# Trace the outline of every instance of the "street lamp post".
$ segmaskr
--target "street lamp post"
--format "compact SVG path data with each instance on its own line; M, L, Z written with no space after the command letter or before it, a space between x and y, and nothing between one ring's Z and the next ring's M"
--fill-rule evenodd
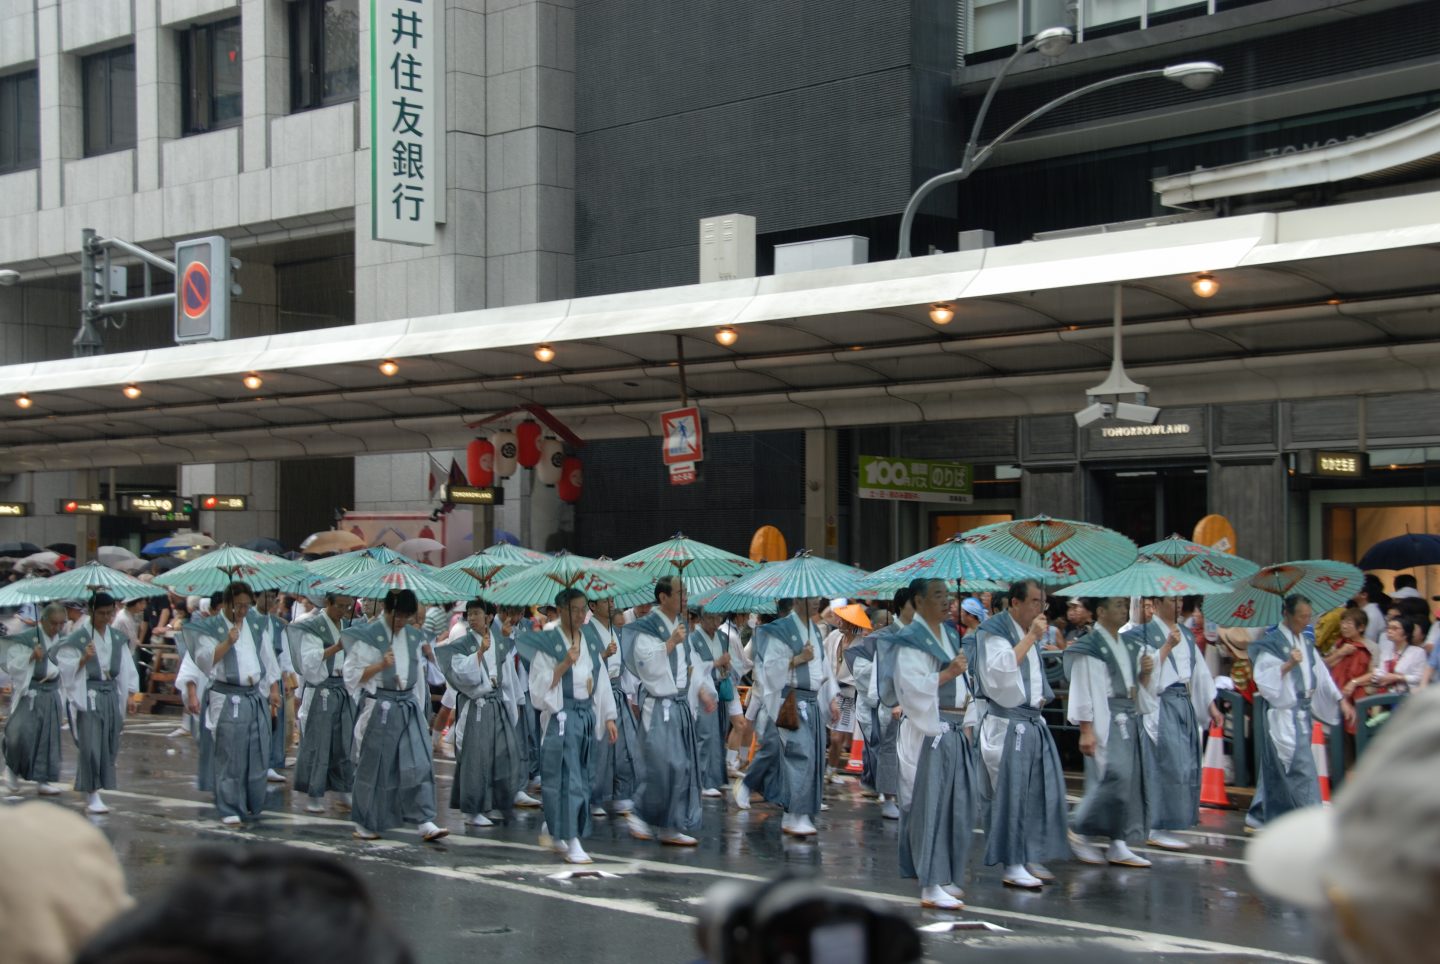
M1067 47L1073 37L1068 29L1056 27L1043 31L1015 52L993 79L977 115L959 167L931 178L917 189L907 203L900 226L897 260L910 257L914 219L924 198L938 187L966 179L988 159L1000 145L1038 118L1069 102L1099 90L1129 82L1153 78L1163 78L1182 84L1193 92L1207 89L1224 70L1213 62L1191 62L1135 72L1101 80L1069 92L1032 111L1006 129L982 149L977 146L981 128L994 96L1011 65L1025 53L1037 49L1048 56L1053 56Z

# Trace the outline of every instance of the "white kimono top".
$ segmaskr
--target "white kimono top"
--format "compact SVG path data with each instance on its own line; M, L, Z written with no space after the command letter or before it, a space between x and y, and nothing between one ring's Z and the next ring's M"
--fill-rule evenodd
M1201 729L1208 727L1209 709L1215 698L1217 690L1209 665L1197 646L1192 660L1191 646L1192 634L1183 625L1180 630L1182 639L1171 651L1170 657L1163 661L1159 659L1158 648L1151 651L1156 663L1154 675L1157 693L1177 683L1188 683L1190 699ZM1148 736L1152 743L1158 739L1160 714L1153 712L1144 715L1144 725ZM1158 616L1152 617L1150 637L1158 633L1161 639L1167 638L1173 627Z
M1300 695L1293 672L1281 673L1283 662L1271 653L1258 650L1253 661L1253 677L1257 688L1269 705L1266 718L1268 735L1280 758L1288 767L1296 752L1303 747L1308 753L1311 742L1311 732L1297 733L1292 711ZM1303 658L1299 666L1309 698L1313 717L1331 725L1337 724L1340 718L1339 707L1342 697L1322 659L1317 652L1311 662L1313 644L1302 635L1298 637L1282 624L1277 630L1292 649L1300 650Z
M101 670L102 679L108 677L112 656L112 646L120 646L125 650L120 659L120 670L115 695L123 715L129 695L140 692L138 672L126 640L111 629L102 634L97 634L88 622L80 627L87 630L96 650L95 658ZM88 711L87 668L80 665L81 651L67 645L56 652L54 657L61 670L61 686L67 701L76 712Z
M606 680L592 680L592 659L582 635L581 655L569 670L572 686L571 698L578 700L591 699L595 717L595 737L605 738L605 723L615 721L617 717L613 693ZM564 733L564 677L553 686L551 684L558 662L546 652L536 652L532 660L529 673L529 695L532 703L541 713L541 732L545 733L552 717L560 722L560 732ZM564 638L563 630L557 630Z
M812 648L812 658L808 666L810 684L817 694L817 702L823 718L814 724L821 727L829 725L829 705L838 695L839 689L828 663L819 629L811 622L801 619L798 613L793 611L784 618L794 621L801 636ZM797 655L779 640L770 640L756 673L757 679L763 676L763 691L764 709L770 720L776 719L784 697L784 688L796 684L796 670L789 666L789 661ZM806 712L801 702L802 712Z
M1092 722L1096 745L1094 760L1103 772L1111 723L1109 700L1113 691L1109 662L1091 657L1077 657L1071 665L1068 695L1067 718L1071 723ZM1124 691L1135 691L1136 713L1144 718L1147 728L1158 707L1158 671L1153 671L1147 686L1138 685L1130 650L1097 622L1091 631L1099 634L1122 671ZM1142 646L1141 654L1156 659L1156 653L1150 646Z
M894 683L898 702L903 711L896 747L899 766L899 804L902 809L909 807L920 757L926 740L940 737L950 724L942 720L938 697L940 672L946 667L937 663L934 657L910 645L897 645ZM955 679L956 694L966 707L962 727L974 726L975 706L969 692L966 678L963 674ZM943 629L938 636L933 628L918 616L911 624L918 623L952 660L959 653Z
M235 655L236 679L228 678L225 668L225 659L215 660L214 653L219 643L209 638L198 639L193 661L209 681L253 687L264 696L268 695L269 687L280 680L281 669L275 655L273 644L262 636L257 657L256 644L248 620L241 620L241 630L232 648ZM206 725L213 730L216 726L226 701L226 695L212 690L206 708ZM220 617L227 633L234 624L222 613Z

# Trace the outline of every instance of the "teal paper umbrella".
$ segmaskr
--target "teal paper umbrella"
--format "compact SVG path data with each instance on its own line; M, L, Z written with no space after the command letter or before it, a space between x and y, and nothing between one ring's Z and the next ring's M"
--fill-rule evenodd
M222 591L233 581L244 581L254 590L287 589L306 576L305 567L301 564L234 546L226 545L183 564L155 578L155 584L171 589L178 594L207 596Z
M1011 520L979 527L964 534L965 541L1038 567L1044 571L1046 584L1057 587L1092 580L1120 571L1135 561L1138 555L1138 547L1124 535L1102 526L1041 515L1027 519Z
M524 569L547 561L550 557L544 554L505 543L499 543L480 552L444 566L441 571L463 574L474 580L481 590L501 579L513 575Z
M0 608L18 607L22 605L36 601L32 591L40 586L44 581L42 577L20 579L0 589Z
M482 598L496 605L513 606L552 605L557 594L564 588L580 589L588 598L612 598L624 593L633 593L649 589L654 579L615 564L572 554L562 551L543 563L529 567L481 592Z
M1140 561L1118 572L1089 582L1073 584L1062 590L1061 594L1070 597L1154 596L1167 597L1199 595L1208 596L1229 592L1232 586L1187 573L1158 561Z
M742 596L750 596L769 599L850 597L858 592L867 573L844 564L817 557L805 549L788 561L773 563L727 587L727 591Z
M678 574L687 578L704 577L732 579L755 573L761 565L747 558L689 538L678 532L669 539L621 558L616 563L643 573L654 580L666 575Z
M384 546L375 546L305 563L304 567L310 574L328 579L354 575L380 565L399 561L407 563L414 563L409 558Z
M1223 627L1270 627L1282 620L1284 597L1296 593L1311 600L1316 615L1346 603L1363 585L1363 574L1357 567L1329 560L1304 560L1263 567L1254 574L1231 585L1228 593L1207 597L1203 605L1205 619Z
M998 552L967 542L963 537L957 536L943 543L876 571L864 579L863 588L882 594L893 593L919 578L942 579L963 592L997 591L1007 589L1012 582L1022 579L1046 580L1047 574L1035 567Z
M118 600L166 595L166 588L134 578L93 561L73 570L43 579L22 581L14 584L17 598L25 602L40 602L69 599L80 599L103 591Z
M1166 539L1141 547L1140 554L1187 573L1198 575L1217 582L1228 583L1252 575L1260 569L1259 565L1248 560L1183 538L1176 533Z
M702 611L710 613L741 613L774 614L777 610L776 599L764 597L734 591L734 583L729 586L698 597L692 603Z
M435 578L433 573L428 573L415 564L400 559L321 583L312 590L318 593L332 592L363 599L382 599L392 591L408 589L414 591L419 602L425 604L454 602L459 598L455 587Z

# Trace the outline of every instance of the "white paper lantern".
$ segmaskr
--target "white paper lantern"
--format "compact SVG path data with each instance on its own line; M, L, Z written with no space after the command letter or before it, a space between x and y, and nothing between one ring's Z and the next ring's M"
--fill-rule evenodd
M547 437L540 442L540 458L535 468L537 476L542 483L548 486L555 486L561 477L564 460L564 454L563 445L559 439Z
M494 434L491 439L495 449L494 456L494 469L496 477L505 478L513 476L517 468L518 442L515 434L511 431L502 431Z

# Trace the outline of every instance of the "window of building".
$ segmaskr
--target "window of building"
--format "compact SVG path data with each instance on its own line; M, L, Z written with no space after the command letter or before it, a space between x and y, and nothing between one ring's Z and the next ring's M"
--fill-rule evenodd
M967 0L962 25L965 55L980 54L972 59L977 62L1005 55L1040 31L1053 26L1067 26L1075 32L1077 40L1142 29L1178 19L1212 14L1259 1L1255 0Z
M184 134L195 134L238 125L243 117L241 25L239 18L191 27L181 38L181 60L184 94L182 123Z
M358 0L298 0L289 5L292 111L301 111L357 99L359 92L359 19Z
M135 147L136 140L136 95L134 47L124 47L85 57L82 61L84 133L84 155L92 156Z
M0 174L33 168L38 165L39 150L38 97L37 72L29 71L0 78Z

